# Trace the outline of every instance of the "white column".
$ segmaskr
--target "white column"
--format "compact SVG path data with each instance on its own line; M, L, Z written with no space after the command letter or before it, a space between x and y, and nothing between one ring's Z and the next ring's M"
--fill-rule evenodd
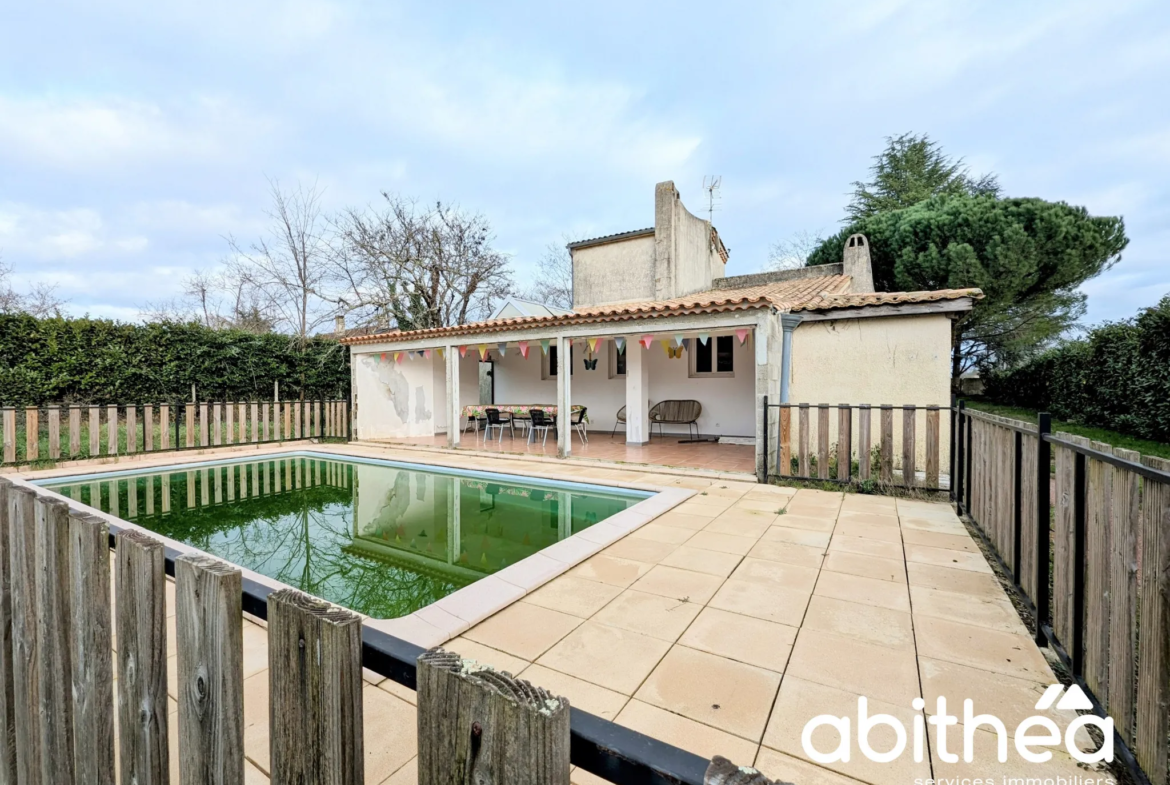
M563 540L572 535L572 494L566 491L559 492L558 507L558 540Z
M460 503L461 479L454 476L451 480L451 489L448 496L448 536L447 559L449 564L454 564L458 561L461 551L461 507Z
M650 438L650 430L648 418L648 402L649 392L648 371L649 359L637 336L628 336L626 342L626 444L646 444Z
M558 458L568 458L571 452L571 437L572 433L571 422L571 351L572 343L571 338L559 335L556 339L557 353L557 386L558 428L557 438L558 450Z
M448 414L447 445L453 448L459 446L462 431L461 427L460 382L460 358L457 347L453 345L447 345L444 352L446 363L446 391Z

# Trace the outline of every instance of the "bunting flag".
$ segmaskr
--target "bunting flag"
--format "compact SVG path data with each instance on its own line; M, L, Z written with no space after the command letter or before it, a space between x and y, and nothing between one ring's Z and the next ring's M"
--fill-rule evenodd
M735 334L739 341L740 345L742 345L745 343L749 330L745 328L740 328L735 331Z
M541 339L540 341L542 352L546 355L548 354L550 345L550 339Z
M684 339L682 335L675 334L674 340L676 347L682 347Z
M458 346L459 353L461 358L465 358L467 352L469 347L467 346Z
M681 348L685 351L690 351L690 338L684 338L682 342Z
M710 338L709 334L705 333L700 333L698 336L698 340L704 345L708 344Z
M394 358L396 363L401 363L402 361L402 353L400 352L394 352Z
M486 360L488 355L489 347L485 344L478 345L478 350L481 356L481 362Z
M439 359L443 359L445 355L445 349L441 347L436 349L435 348L436 355Z
M591 337L587 339L588 348L590 352L596 351L599 339L595 337Z
M431 350L429 349L425 349L427 350L423 350L423 353L424 359L431 359Z
M644 335L640 340L640 342L646 350L650 349L653 343L654 339L652 335Z
M405 352L406 358L411 361L415 360L414 359L414 354L416 354L412 351L407 351L409 352Z
M527 360L528 356L529 346L527 341L519 341L518 344L518 349L523 359Z
M505 356L506 348L507 345L506 342L500 342L498 345L498 350L501 358Z
M618 353L624 353L625 349L625 345L626 339L623 337L618 337L614 339L615 346Z
M419 350L415 353L420 359L424 359L429 357L429 351L425 350Z
M387 357L386 352L385 354L384 352L380 354L380 361L385 362Z

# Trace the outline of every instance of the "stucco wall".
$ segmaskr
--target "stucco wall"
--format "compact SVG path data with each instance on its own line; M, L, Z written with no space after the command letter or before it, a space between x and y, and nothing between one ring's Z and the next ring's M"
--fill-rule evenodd
M674 201L672 246L674 262L673 267L673 285L671 289L662 293L667 299L710 289L713 278L722 275L722 264L720 260L717 273L712 258L718 261L718 256L711 251L710 231L708 222L691 214L679 199Z
M790 403L869 404L875 406L872 422L872 444L876 445L881 437L876 407L881 404L949 407L950 401L950 367L951 321L942 314L904 317L857 318L803 323L793 333ZM945 475L949 452L949 417L944 410L940 415L940 464ZM925 458L925 412L919 411L916 416L917 468L923 470ZM895 455L900 465L902 424L902 411L895 411L894 424ZM837 415L834 409L831 413L830 442L837 442ZM810 414L811 444L816 445L816 413L815 409ZM793 440L796 436L796 412L793 416ZM855 446L857 429L855 412L853 429Z
M359 438L369 439L431 436L435 431L435 416L436 400L434 387L435 375L433 365L436 359L417 359L412 361L394 362L390 354L384 362L375 354L355 355L355 375L358 402L357 427Z
M614 302L654 299L654 236L648 235L621 241L572 250L574 307L585 307Z
M750 339L742 346L735 344L735 378L688 378L688 358L669 359L658 341L647 351L637 342L637 336L629 336L626 351L643 351L648 364L650 402L654 403L667 399L695 399L704 406L699 422L700 433L712 435L750 436L755 433L754 391L755 369L753 345ZM587 406L592 431L610 431L614 427L617 410L626 404L626 377L609 378L610 349L608 339L597 352L597 370L585 371L582 360L587 355L582 344L577 344L574 354L575 371L571 386L573 403ZM512 348L496 366L496 401L501 403L556 402L556 378L541 380L541 359L539 346L535 346L526 361ZM666 433L685 433L685 426L666 426Z

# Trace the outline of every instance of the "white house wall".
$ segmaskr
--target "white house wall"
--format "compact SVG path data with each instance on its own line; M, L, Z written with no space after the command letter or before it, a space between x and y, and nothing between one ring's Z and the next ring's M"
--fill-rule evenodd
M384 362L377 354L355 354L355 378L357 386L357 428L360 439L376 439L431 436L435 431L435 412L436 408L434 358L395 362L390 354Z

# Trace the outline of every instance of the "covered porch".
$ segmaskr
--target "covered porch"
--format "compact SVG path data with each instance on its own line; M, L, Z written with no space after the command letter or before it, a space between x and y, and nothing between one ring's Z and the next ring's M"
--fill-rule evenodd
M361 440L638 463L754 474L760 465L763 395L779 396L781 319L766 309L699 315L674 316L514 330L488 322L459 336L353 346L355 437ZM556 418L554 427L547 431L532 428L532 408ZM497 410L504 426L487 429L488 408Z

